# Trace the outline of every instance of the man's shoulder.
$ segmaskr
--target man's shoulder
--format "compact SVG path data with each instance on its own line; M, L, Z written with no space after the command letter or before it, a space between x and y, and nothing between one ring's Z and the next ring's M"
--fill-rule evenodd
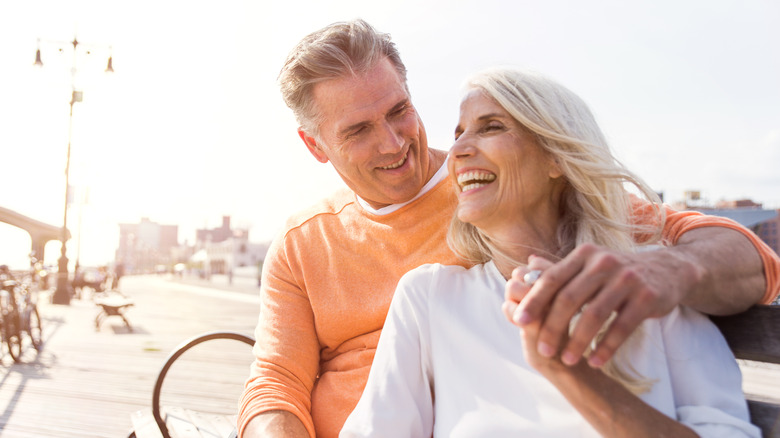
M321 199L312 205L301 210L288 217L284 229L284 234L294 229L299 228L308 222L318 218L335 216L343 213L346 208L353 206L356 202L355 196L353 192L347 188L342 188Z

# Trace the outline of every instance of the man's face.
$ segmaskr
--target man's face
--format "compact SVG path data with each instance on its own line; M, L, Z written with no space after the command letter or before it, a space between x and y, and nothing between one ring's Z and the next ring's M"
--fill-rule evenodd
M315 85L313 92L314 102L321 116L320 136L316 139L301 131L299 133L312 154L323 163L330 161L345 183L357 194L375 208L408 201L418 193L435 170L431 171L424 127L412 104L404 83L389 60L384 59L369 71L356 77L350 76L329 80Z

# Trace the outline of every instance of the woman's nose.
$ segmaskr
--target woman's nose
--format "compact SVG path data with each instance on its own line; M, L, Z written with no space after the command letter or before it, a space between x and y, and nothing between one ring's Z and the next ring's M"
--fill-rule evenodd
M468 139L468 135L461 135L453 144L449 152L449 156L454 159L470 157L474 155L476 150Z

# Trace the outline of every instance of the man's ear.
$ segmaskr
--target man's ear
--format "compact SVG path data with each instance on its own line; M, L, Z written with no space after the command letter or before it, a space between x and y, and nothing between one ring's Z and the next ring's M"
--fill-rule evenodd
M317 143L316 139L310 136L300 128L298 130L298 134L305 144L310 153L321 163L326 163L330 160L328 158L322 149Z

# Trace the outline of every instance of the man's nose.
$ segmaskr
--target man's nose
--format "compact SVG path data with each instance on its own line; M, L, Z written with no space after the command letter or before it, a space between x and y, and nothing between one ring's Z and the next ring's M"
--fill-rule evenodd
M396 153L402 150L404 145L404 137L402 136L399 128L390 123L386 122L379 127L378 137L379 149L381 153Z

